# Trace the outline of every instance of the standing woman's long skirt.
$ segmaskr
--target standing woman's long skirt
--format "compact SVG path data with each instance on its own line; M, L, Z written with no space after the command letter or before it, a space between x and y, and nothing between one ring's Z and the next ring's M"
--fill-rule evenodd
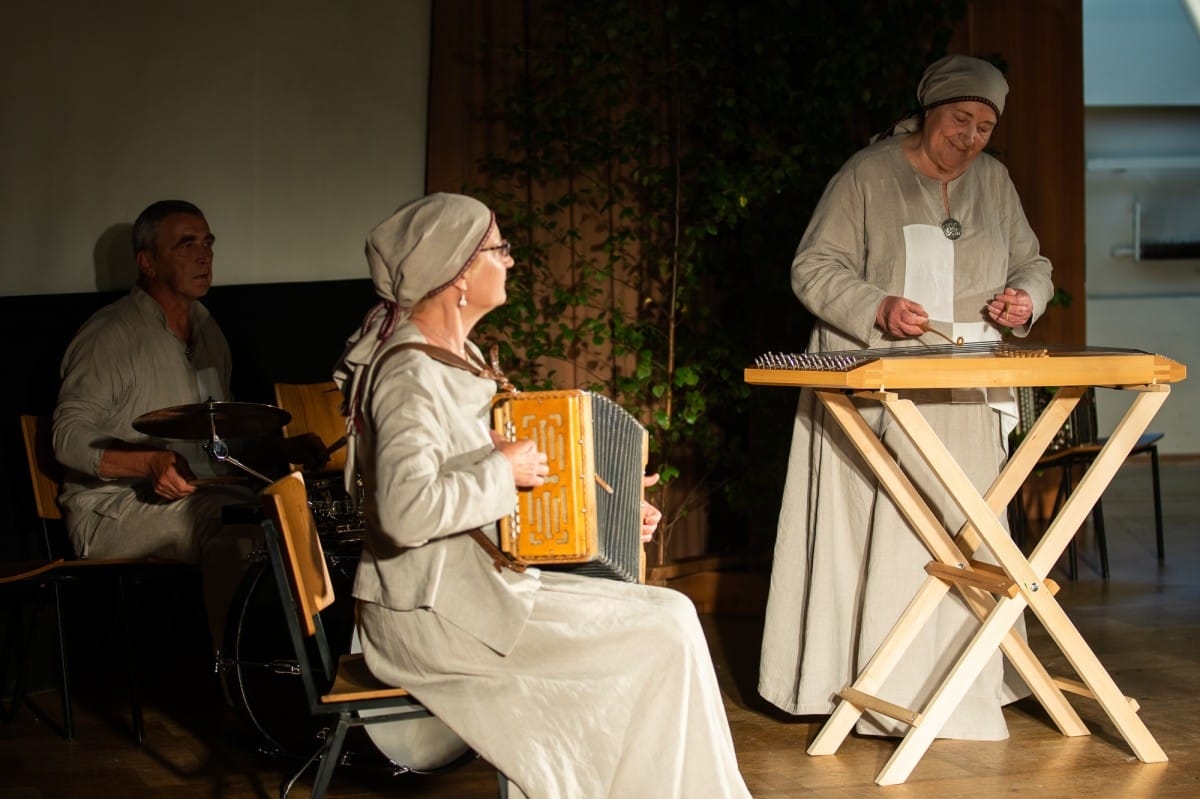
M829 714L838 693L858 676L927 576L923 568L932 558L840 428L811 391L801 391L776 541L759 674L759 694L787 712L799 715ZM877 695L910 709L923 707L980 624L954 591L950 591ZM907 392L974 485L982 491L995 479L1007 453L999 413L984 402L952 402L947 391ZM1029 691L996 651L943 728L938 737L989 740L1008 737L1001 707ZM952 534L961 527L964 517L888 413L874 401L856 400L868 422ZM861 734L903 735L909 726L867 712L856 727ZM993 560L984 547L976 557Z

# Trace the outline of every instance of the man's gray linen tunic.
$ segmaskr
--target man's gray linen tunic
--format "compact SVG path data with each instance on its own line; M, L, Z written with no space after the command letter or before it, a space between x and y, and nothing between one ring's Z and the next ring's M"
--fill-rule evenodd
M132 429L133 420L147 412L180 405L228 399L232 360L226 340L207 310L198 302L192 305L193 352L189 361L185 344L168 328L164 311L145 291L135 286L129 294L101 309L85 322L67 349L61 368L62 383L54 416L54 446L57 459L65 468L65 483L60 499L73 545L78 555L104 558L155 555L198 563L204 542L220 530L220 507L236 502L254 501L252 492L233 486L209 486L173 503L157 498L145 479L104 479L97 474L103 449L115 440L173 449L184 455L197 476L214 476L213 466L198 442L156 440Z

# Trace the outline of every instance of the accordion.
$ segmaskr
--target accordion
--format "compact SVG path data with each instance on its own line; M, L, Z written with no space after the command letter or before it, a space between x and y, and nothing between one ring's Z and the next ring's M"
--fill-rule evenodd
M543 485L519 491L513 515L500 519L500 549L536 567L550 566L584 574L640 583L644 575L644 553L640 537L644 471L648 458L648 433L636 418L606 397L582 390L501 393L492 401L493 428L508 440L530 439L548 456L549 472Z

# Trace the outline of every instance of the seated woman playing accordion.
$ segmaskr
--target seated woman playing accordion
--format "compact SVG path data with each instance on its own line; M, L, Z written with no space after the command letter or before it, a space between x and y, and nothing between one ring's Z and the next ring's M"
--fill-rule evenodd
M367 537L353 592L359 603L359 632L367 663L379 680L404 687L510 780L510 796L549 797L747 797L703 632L690 600L669 589L511 565L496 555L497 519L512 513L517 490L538 486L548 471L546 457L529 441L508 441L490 430L490 408L497 386L469 333L481 317L505 301L505 277L513 262L490 209L471 197L437 193L403 206L369 233L367 256L374 285L382 299L351 338L335 375L345 394L351 427L349 469L358 464L364 484ZM659 514L649 509L642 533L653 532ZM428 344L453 357L431 358Z

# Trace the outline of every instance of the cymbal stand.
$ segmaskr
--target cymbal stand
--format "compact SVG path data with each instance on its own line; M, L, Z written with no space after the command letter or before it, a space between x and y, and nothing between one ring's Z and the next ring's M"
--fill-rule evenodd
M227 443L219 437L216 430L215 419L210 414L210 439L204 446L205 451L215 460L219 462L226 462L262 480L269 485L275 481L243 463L231 455Z

